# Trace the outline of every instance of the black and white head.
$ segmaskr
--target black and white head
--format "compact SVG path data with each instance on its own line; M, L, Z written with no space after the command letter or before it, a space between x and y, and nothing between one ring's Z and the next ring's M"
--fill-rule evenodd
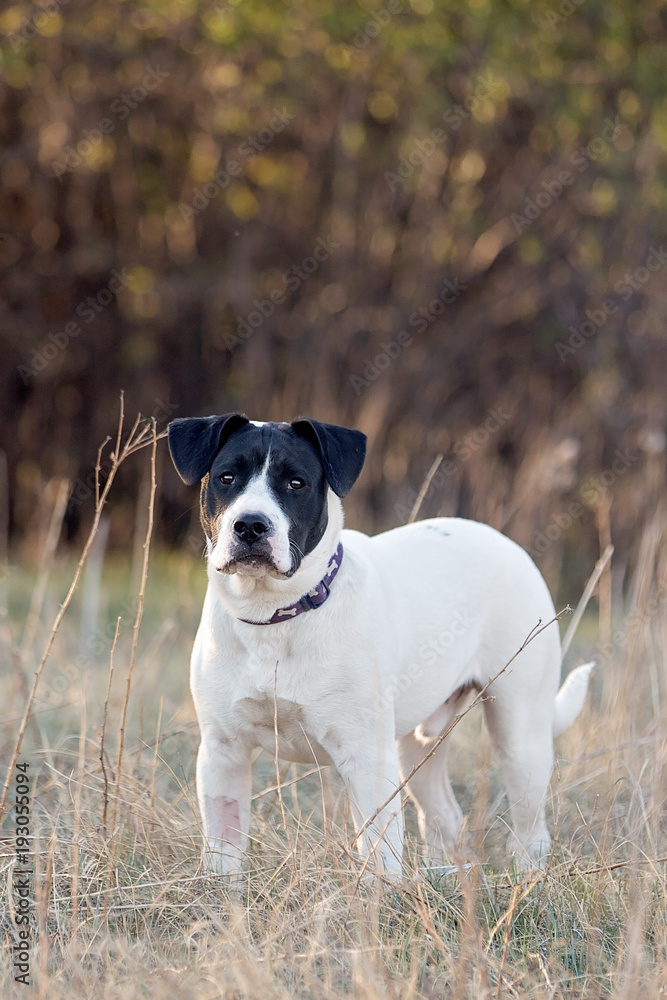
M361 472L365 456L366 438L361 432L305 418L286 423L255 422L238 413L200 418L183 418L172 421L168 428L169 449L177 471L187 485L201 484L200 507L202 524L207 537L209 562L219 573L258 577L290 578L296 573L304 557L314 550L327 531L329 490L342 499L349 491Z

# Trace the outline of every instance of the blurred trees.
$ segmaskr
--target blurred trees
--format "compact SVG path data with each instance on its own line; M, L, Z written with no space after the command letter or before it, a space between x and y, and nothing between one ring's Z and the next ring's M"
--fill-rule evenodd
M52 0L46 5L18 3L2 11L0 263L3 445L8 457L13 531L20 535L32 525L44 477L65 474L83 486L100 442L114 429L119 388L126 390L126 411L155 414L163 427L172 416L241 409L260 419L288 419L300 413L360 427L371 437L368 466L348 505L351 521L373 530L402 522L436 454L444 459L421 514L457 513L489 519L535 551L553 524L546 559L562 553L562 538L587 539L586 565L598 549L594 513L612 497L613 540L628 548L637 521L652 511L664 486L666 325L667 90L665 84L666 7L660 1L476 0L370 0L342 5L314 0L207 2L192 0ZM181 514L192 502L163 457L161 530L172 541L188 527ZM116 512L115 543L130 539L141 473L125 473L125 518ZM70 533L91 504L70 504Z

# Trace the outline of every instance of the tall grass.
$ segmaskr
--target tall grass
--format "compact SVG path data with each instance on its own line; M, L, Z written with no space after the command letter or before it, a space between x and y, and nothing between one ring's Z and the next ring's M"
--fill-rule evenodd
M413 810L407 804L406 878L399 885L361 880L343 788L334 772L280 763L278 788L274 761L264 754L255 764L251 849L241 894L232 897L220 878L202 873L201 834L192 784L198 729L187 690L187 665L205 581L203 564L190 555L156 552L136 594L129 590L132 573L114 556L105 562L95 640L80 633L81 595L75 587L67 599L67 559L55 563L49 576L14 570L2 635L5 649L0 755L5 766L25 759L37 779L33 794L32 986L14 983L9 955L15 937L12 814L6 808L1 846L3 871L1 996L77 1000L121 998L370 998L620 998L655 997L667 986L667 797L665 705L667 557L661 512L644 529L624 611L619 609L600 650L595 615L584 616L573 652L600 661L591 698L580 720L558 743L549 808L556 844L546 871L518 874L506 867L507 806L478 708L453 731L452 778L466 815L456 872L440 873L423 869ZM41 587L39 621L29 612ZM148 428L142 441L153 451L156 438ZM74 571L81 580L85 558Z

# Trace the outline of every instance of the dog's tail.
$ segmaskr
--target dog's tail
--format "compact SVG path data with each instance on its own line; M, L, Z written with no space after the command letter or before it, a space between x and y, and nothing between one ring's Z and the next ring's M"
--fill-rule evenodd
M572 725L583 707L587 692L590 678L596 663L592 661L578 667L571 671L556 695L553 728L553 734L556 738Z

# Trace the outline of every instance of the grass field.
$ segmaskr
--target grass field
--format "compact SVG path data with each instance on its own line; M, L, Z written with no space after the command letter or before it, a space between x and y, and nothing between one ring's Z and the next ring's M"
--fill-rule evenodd
M505 867L506 808L479 707L462 721L453 735L452 773L455 790L466 814L459 861L472 863L456 875L421 870L414 812L407 804L406 878L400 886L361 882L359 864L348 848L350 828L342 786L335 773L278 763L282 789L276 790L276 762L265 756L256 761L250 865L240 898L231 898L220 878L203 874L193 776L198 734L187 682L188 660L205 585L204 564L192 554L152 553L145 595L145 606L129 694L127 685L137 604L126 559L107 559L93 611L83 600L97 585L85 575L66 613L41 678L18 758L31 774L30 909L32 928L29 987L14 981L10 955L17 931L14 812L5 814L0 849L3 874L1 998L39 996L51 1000L271 998L554 998L650 998L667 993L667 772L664 682L667 675L667 551L654 524L646 533L624 610L603 650L598 645L596 604L591 605L566 664L567 670L586 657L600 662L587 709L558 744L549 811L556 847L546 871L517 874ZM41 573L11 568L3 583L1 761L9 766L33 674L75 567L65 558ZM119 614L121 618L109 690L110 655ZM7 805L14 803L14 771Z

